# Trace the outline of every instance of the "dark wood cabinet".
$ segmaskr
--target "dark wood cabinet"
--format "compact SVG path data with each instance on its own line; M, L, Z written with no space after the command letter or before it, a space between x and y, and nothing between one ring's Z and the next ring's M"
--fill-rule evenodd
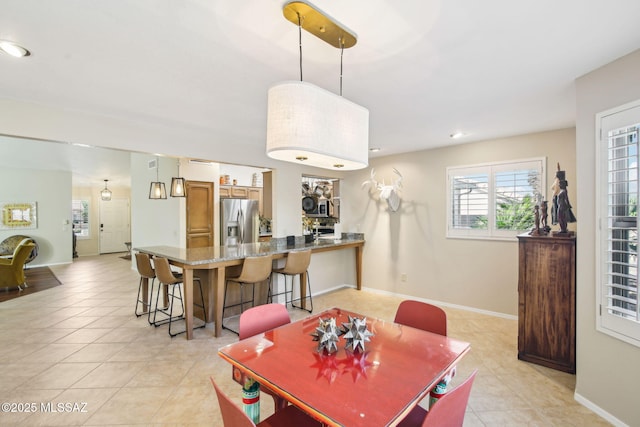
M525 234L519 236L519 276L518 287L519 301L518 324L518 359L571 373L575 373L575 278L576 240L575 236L568 237L544 236L533 236Z

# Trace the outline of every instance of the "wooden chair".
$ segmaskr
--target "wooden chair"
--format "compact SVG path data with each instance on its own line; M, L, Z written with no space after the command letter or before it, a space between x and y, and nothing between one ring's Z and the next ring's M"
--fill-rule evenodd
M145 302L141 297L144 279L151 284L150 285L146 307L148 320L148 324L153 324L151 317L151 308L154 285L156 275L151 262L150 255L143 253L135 253L137 271L140 275L138 294L135 310L136 317L139 317L145 314L144 309ZM143 304L143 310L139 312L139 306Z
M447 326L446 313L439 307L424 302L408 300L399 303L394 321L396 323L412 327L445 336L447 335Z
M259 427L264 427L315 426L320 427L322 424L309 416L294 406L287 406L287 407L273 414L256 425ZM212 377L209 377L215 389L223 420L224 427L251 427L256 426L250 418L240 407L233 403L229 397L222 392Z
M28 258L36 246L33 242L22 242L15 250L12 258L0 259L0 287L18 287L19 291L23 290L21 286L27 287L24 271L24 266Z
M226 309L240 306L241 315L244 310L245 304L250 304L253 308L255 297L255 285L269 279L271 274L273 256L263 256L249 257L245 258L242 266L241 273L237 276L227 278L227 282L225 287L223 307L223 316L222 328L226 329L238 334L239 332L226 326L224 322L224 313ZM238 284L240 289L240 302L236 304L227 305L227 293L229 282L234 282ZM244 301L244 288L249 285L252 285L252 295L251 300Z
M427 427L431 426L436 427L462 427L467 405L473 382L478 370L474 370L470 376L461 384L447 393L442 397L427 411L420 406L416 406L398 425L400 427L413 427L418 426Z
M162 257L155 257L154 262L156 277L160 283L157 292L153 323L156 327L163 324L169 323L168 333L172 337L187 331L182 331L174 333L171 327L174 322L184 318L184 310L182 294L180 286L183 282L183 278L182 274L176 275L171 271L170 265L167 259ZM160 291L163 285L172 288L169 294L170 300L167 300L169 313L166 312L166 309L158 308L158 304L160 297ZM201 282L198 277L194 277L194 284L197 283L199 288L202 305L194 304L194 306L200 307L204 314L204 320L203 324L193 329L204 328L206 325L206 310L204 304L204 299ZM181 314L174 316L173 311L177 299L181 309ZM156 317L159 312L169 317L161 321L157 321Z
M284 275L285 281L285 287L284 292L273 294L271 287L274 281L272 280L269 288L268 301L272 302L274 296L285 294L285 305L290 303L293 307L303 309L302 306L296 306L294 303L293 293L294 281L295 276L300 276L300 280L302 280L302 274L306 273L308 292L307 298L309 299L311 309L303 308L310 313L313 311L313 302L312 298L310 280L308 272L308 268L311 258L311 250L307 250L303 251L293 251L289 253L286 259L285 266L282 268L277 268L272 270L272 274L279 274ZM291 276L291 290L287 290L287 278ZM287 295L291 295L291 298L287 299ZM298 299L302 300L302 296Z

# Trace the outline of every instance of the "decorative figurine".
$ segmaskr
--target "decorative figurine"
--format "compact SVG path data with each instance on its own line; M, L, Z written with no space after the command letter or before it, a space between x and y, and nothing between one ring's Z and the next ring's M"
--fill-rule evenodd
M570 222L576 222L576 218L572 211L572 207L569 202L568 195L566 188L568 184L566 180L560 179L559 183L560 187L560 191L557 196L558 204L558 211L557 215L560 228L560 233L557 234L566 235L572 234L567 231L567 224Z
M342 323L342 332L347 343L344 349L348 349L351 347L354 352L359 351L365 351L365 342L370 341L370 337L374 335L366 327L366 318L349 317L349 323Z
M557 166L558 167L552 189L554 193L552 209L552 223L560 225L560 231L553 232L553 235L562 236L569 236L574 233L567 230L567 224L571 222L576 222L576 218L572 211L572 207L569 202L568 193L566 189L568 185L568 181L566 179L565 171L561 170L558 162Z
M535 205L534 210L534 227L530 233L528 234L536 236L540 234L540 212L539 205Z
M341 331L336 327L336 318L329 318L327 319L319 319L319 325L316 329L316 332L312 336L314 337L314 341L318 341L317 351L320 353L324 350L328 353L337 352L337 344Z
M548 218L548 201L544 200L543 202L542 200L541 213L541 231L545 234L549 233L551 229L547 222Z

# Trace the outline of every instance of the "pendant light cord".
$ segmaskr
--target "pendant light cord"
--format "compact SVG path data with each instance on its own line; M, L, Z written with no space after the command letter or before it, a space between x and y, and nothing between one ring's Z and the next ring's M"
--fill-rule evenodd
M303 81L302 62L302 18L298 12L298 16L299 38L299 61L300 77L300 81Z

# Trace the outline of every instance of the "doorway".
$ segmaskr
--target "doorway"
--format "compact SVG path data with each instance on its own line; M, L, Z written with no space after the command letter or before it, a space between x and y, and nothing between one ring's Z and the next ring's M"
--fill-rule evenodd
M119 252L124 252L128 250L125 242L130 242L130 204L128 199L113 199L109 201L100 201L100 239L100 250L100 254Z
M187 248L209 247L214 245L214 230L213 199L214 187L213 182L193 181L187 181L185 186L186 192L186 244Z

